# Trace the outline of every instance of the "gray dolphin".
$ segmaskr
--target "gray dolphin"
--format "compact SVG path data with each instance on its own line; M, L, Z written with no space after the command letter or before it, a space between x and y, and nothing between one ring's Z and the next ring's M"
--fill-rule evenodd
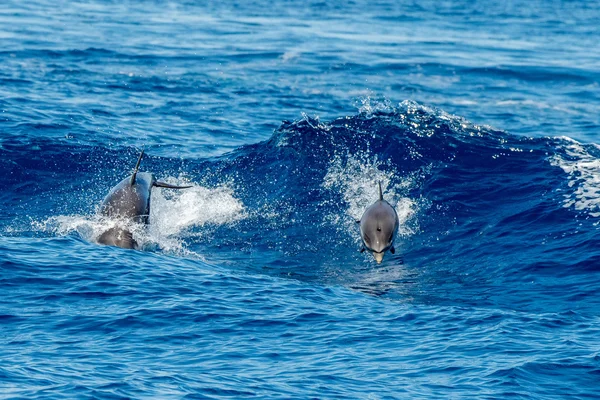
M399 221L396 211L388 202L383 199L381 184L379 181L379 199L369 207L365 211L359 221L361 238L363 242L363 247L360 252L367 250L371 252L378 264L382 262L385 251L389 250L393 255L395 252L393 245L393 240L399 225Z
M101 215L125 219L138 223L148 224L150 208L151 191L153 187L160 187L176 189L182 189L191 187L193 186L176 186L157 181L152 173L144 172L138 172L141 160L144 154L143 149L135 166L133 174L124 179L118 184L112 188L101 204L99 211ZM114 227L109 229L100 235L97 240L99 243L109 245L132 249L138 247L130 231L122 227Z

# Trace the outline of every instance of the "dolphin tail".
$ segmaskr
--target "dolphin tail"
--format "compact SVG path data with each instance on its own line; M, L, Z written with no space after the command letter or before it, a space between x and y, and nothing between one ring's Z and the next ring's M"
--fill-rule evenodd
M144 150L142 149L141 153L137 161L133 174L132 174L130 182L130 186L132 186L134 185L141 161L144 154Z
M382 190L381 185L381 181L378 181L379 195L379 200L383 200Z
M176 189L184 189L193 187L193 185L183 186L181 186L171 185L163 182L157 181L153 183L153 186L165 188Z

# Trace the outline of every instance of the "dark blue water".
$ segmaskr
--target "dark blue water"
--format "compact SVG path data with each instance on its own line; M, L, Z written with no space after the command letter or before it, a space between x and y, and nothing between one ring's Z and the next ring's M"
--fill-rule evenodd
M486 2L295 2L240 1L227 4L178 1L8 1L0 7L0 398L460 398L489 399L600 398L600 146L600 6L594 2L534 0L493 5ZM112 223L95 214L109 189L130 173L142 146L147 151L141 168L172 184L194 184L187 191L154 190L149 226L133 231L142 251L99 246L94 239ZM380 180L401 221L395 255L388 254L380 266L361 249L356 220L377 196L376 182Z

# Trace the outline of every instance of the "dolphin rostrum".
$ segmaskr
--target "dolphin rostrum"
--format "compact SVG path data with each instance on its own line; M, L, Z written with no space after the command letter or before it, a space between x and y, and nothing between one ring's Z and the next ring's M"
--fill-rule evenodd
M398 217L395 210L383 197L381 186L381 182L379 182L379 199L369 207L365 211L359 221L361 238L363 242L363 247L360 252L367 250L371 252L378 264L382 262L385 251L389 250L392 254L396 253L393 244L394 237L399 225Z
M188 188L193 186L176 186L157 181L152 173L144 172L139 172L140 163L144 154L142 150L135 167L133 174L124 179L118 184L112 188L101 204L99 212L103 216L115 218L125 219L131 222L147 224L150 212L150 207L151 191L153 187L160 187L176 189ZM132 236L132 233L127 228L116 226L107 230L98 237L97 241L102 244L111 245L126 248L137 248L138 246Z

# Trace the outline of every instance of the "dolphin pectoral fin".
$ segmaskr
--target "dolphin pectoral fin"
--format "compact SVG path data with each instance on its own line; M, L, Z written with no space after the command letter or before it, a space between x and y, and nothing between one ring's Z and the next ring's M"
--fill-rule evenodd
M185 186L181 186L171 185L163 182L157 181L153 183L153 186L165 188L176 189L184 189L193 187L193 185Z
M395 254L395 250L394 246L391 246L389 250L391 254Z

